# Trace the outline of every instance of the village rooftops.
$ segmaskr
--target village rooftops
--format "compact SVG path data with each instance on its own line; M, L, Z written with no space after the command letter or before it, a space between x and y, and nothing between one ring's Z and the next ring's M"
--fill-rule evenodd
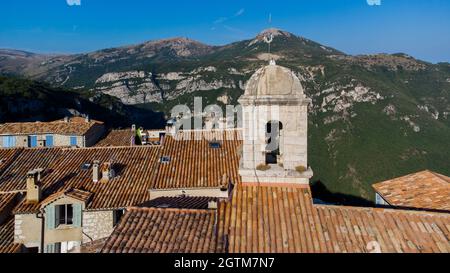
M21 252L22 246L22 244L18 244L14 243L14 216L10 215L6 221L2 223L0 223L0 253L17 253Z
M450 177L445 176L428 170L411 174L397 178L374 184L373 187L378 194L390 205L394 207L424 209L450 211Z
M195 189L201 192L196 196L218 197L214 195L203 195L202 190L211 191L219 191L227 196L230 183L236 183L240 181L238 173L238 150L240 143L236 136L237 132L228 132L235 137L230 140L222 140L219 148L212 148L208 139L197 140L184 138L177 140L170 136L166 136L164 145L158 146L101 147L85 148L45 148L23 149L9 149L7 159L14 155L14 160L7 164L0 176L0 193L11 193L16 192L27 193L26 177L28 172L35 169L42 169L38 183L42 194L40 202L34 203L23 201L15 208L15 213L36 213L49 198L56 198L61 194L66 193L70 190L83 193L90 196L86 200L86 210L119 209L138 205L155 198L150 198L150 193L154 188L165 194L165 191ZM106 182L101 180L101 172L98 183L93 180L93 166L97 160L101 167L108 162L115 175ZM7 150L0 148L0 154ZM167 163L161 158L168 158Z
M19 194L17 193L9 193L7 194L0 194L0 253L15 253L21 251L21 244L14 244L14 217L11 213L18 200Z
M239 138L241 132L238 130L231 130L229 131L220 132L214 131L210 132L192 131L179 132L175 137L166 137L159 153L162 160L156 166L156 175L152 188L156 190L173 189L212 188L228 188L229 182L235 183L240 182L240 177L238 173L239 161L239 155L238 150L242 143ZM211 146L211 142L215 142L219 144L217 148Z
M93 126L98 125L103 125L103 122L98 121L80 117L73 117L60 120L53 121L47 122L32 122L10 123L5 123L0 125L0 135L13 135L48 134L71 135L78 135L80 136L86 134Z
M238 185L234 190L229 213L222 213L230 218L224 222L229 223L228 244L230 253L260 253L309 252L320 253L365 252L378 251L386 253L395 252L450 252L450 241L450 215L446 213L437 213L375 208L364 208L317 205L313 204L309 187L293 186Z
M201 252L252 253L359 253L375 252L390 253L439 252L446 253L450 252L450 214L378 208L365 208L317 205L313 204L310 190L307 185L252 184L238 184L234 189L232 199L219 202L217 210L153 208L131 208L106 242L102 252L107 253L141 253L174 252L192 253Z
M211 253L224 251L224 239L223 234L216 232L218 217L221 217L216 210L202 210L162 208L130 208L112 234L106 242L101 252L104 253Z
M99 147L110 147L131 146L135 145L134 140L136 133L130 128L128 129L124 129L110 130L103 139L102 139L94 146ZM145 145L160 145L160 134L165 131L162 129L159 130L143 130L143 134L149 136L144 140L146 140Z
M122 129L120 130L113 130L109 131L105 137L98 142L95 146L98 147L109 147L132 146L132 140L135 136L135 133L130 129Z
M110 147L108 148L99 148L61 149L58 155L45 170L40 182L42 189L44 202L52 201L47 198L58 198L60 194L71 195L74 199L81 198L87 202L86 209L90 210L123 208L129 206L139 204L150 199L148 190L151 186L154 171L152 167L157 159L157 149L146 147ZM97 160L102 167L109 163L114 173L107 181L100 179L97 183L93 181L94 164ZM29 203L24 200L16 209L14 213L28 213L38 211L45 202ZM19 181L15 184L16 189L24 189L24 181ZM101 172L99 178L103 178Z

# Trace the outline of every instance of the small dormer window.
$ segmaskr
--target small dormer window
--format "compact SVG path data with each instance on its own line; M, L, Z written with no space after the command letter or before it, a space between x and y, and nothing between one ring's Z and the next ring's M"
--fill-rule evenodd
M170 162L171 158L168 156L162 156L160 159L160 163L168 164Z
M209 144L210 148L217 149L219 149L221 146L220 142L216 141L211 141Z
M84 163L81 165L81 169L84 170L89 170L91 166L91 164L89 163Z

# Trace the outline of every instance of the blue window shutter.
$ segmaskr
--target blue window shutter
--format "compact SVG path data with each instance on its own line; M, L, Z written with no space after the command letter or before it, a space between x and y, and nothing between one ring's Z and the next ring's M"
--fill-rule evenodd
M81 227L82 219L82 205L80 204L73 204L73 226L76 227Z
M4 136L3 138L2 136L2 146L5 148L9 148L10 146L8 145L10 145L9 141L9 137L8 136Z
M46 138L46 147L53 147L54 145L54 140L53 135L47 135Z
M75 136L71 136L70 139L70 146L76 146L77 144L77 137Z
M13 136L4 136L3 139L3 147L6 148L11 148L15 147L15 137Z
M45 216L47 229L49 229L50 230L55 228L55 207L54 205L50 205L45 208L46 215Z
M37 147L37 136L29 136L29 147Z

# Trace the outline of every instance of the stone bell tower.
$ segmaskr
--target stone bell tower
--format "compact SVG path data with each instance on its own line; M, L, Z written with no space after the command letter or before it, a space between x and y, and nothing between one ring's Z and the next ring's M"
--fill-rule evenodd
M239 172L244 183L293 183L308 184L313 172L308 166L307 155L307 131L308 125L307 116L308 106L312 101L305 96L299 79L293 72L284 67L276 65L274 60L268 65L263 67L254 73L247 84L244 95L240 97L239 102L242 106L243 114L242 120L243 128L243 149Z

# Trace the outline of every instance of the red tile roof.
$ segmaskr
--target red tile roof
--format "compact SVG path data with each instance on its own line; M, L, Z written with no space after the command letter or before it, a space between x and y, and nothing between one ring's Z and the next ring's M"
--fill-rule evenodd
M44 205L53 202L58 199L65 196L70 197L75 199L86 203L90 200L93 195L93 193L78 189L71 188L63 190L62 190L50 195L41 202L40 205Z
M60 120L48 122L33 122L11 123L5 123L0 125L0 135L11 135L34 134L44 134L49 133L53 134L70 135L82 135L86 134L88 130L92 127L96 125L103 124L102 122L93 120L86 122L84 118L77 117L73 117L67 122L63 120Z
M103 139L98 142L95 146L99 147L124 146L131 146L132 141L131 143L133 136L134 138L134 134L130 129L127 129L123 130L113 130L108 133Z
M221 236L216 236L215 230L216 216L216 211L212 210L167 209L155 208L131 208L123 217L120 223L105 244L101 253L212 253L222 248L223 241Z
M220 148L210 148L210 141L214 139L219 140L220 133L216 132L188 132L180 133L175 137L166 137L158 155L170 158L170 162L166 163L158 163L156 166L156 172L152 189L159 189L190 188L216 188L227 185L229 181L236 183L240 181L240 175L238 174L239 162L239 149L242 143L238 138L239 131L228 131L222 141L220 139Z
M160 197L143 203L139 207L146 207L167 208L200 209L208 209L209 202L218 202L219 200L218 198L210 197L197 197L180 196L176 197Z
M148 190L152 184L153 165L157 160L157 149L150 147L136 147L83 148L77 149L61 149L59 160L54 160L50 167L51 173L43 177L42 182L42 189L44 198L52 194L71 189L83 190L81 191L92 193L91 201L87 205L86 209L107 209L122 208L141 203L150 199ZM92 175L93 175L92 166L88 169L84 170L80 167L86 163L91 164L97 160L101 163L112 162L116 173L115 177L109 181L104 183L100 182L93 182ZM38 210L41 204L29 204L22 202L16 209L16 213L34 212Z
M86 191L92 193L87 209L112 209L138 205L149 200L149 189L209 188L217 188L228 185L228 181L239 182L241 178L238 174L238 150L241 143L239 140L223 140L219 149L209 147L209 142L205 139L198 141L185 139L177 141L170 137L166 137L163 146L101 147L71 149L73 148L54 148L22 149L15 159L0 176L0 192L26 191L26 175L28 171L38 168L43 168L42 186L43 200L51 195L71 189ZM112 161L117 176L107 183L93 183L92 178L92 164L96 159L103 163ZM41 204L27 204L23 201L16 209L16 213L27 213L37 211ZM170 163L160 163L161 156L170 156ZM87 170L83 170L81 165L90 164ZM236 138L237 132L228 133Z
M229 253L248 252L369 252L375 244L379 244L381 252L450 252L450 215L446 213L421 212L389 209L361 208L313 205L309 188L295 187L283 187L249 186L237 185L233 194L229 216L229 228L228 237Z
M20 244L15 244L14 241L14 218L15 217L11 216L2 224L0 224L0 253L16 253L21 252L22 245Z
M4 149L0 148L0 176L6 168L14 161L16 157L22 150L21 148L11 149Z
M5 210L12 210L12 208L18 200L19 194L20 193L6 193L4 194L0 194L0 214L3 213L5 213Z
M34 148L32 149L13 149L19 152L14 158L13 162L10 163L0 176L0 192L19 191L26 191L26 176L29 171L38 168L46 169L46 173L53 171L49 167L56 159L60 159L61 152L61 148Z
M398 207L439 210L450 210L450 177L439 174L427 170L378 183L374 184L373 187L390 205Z

